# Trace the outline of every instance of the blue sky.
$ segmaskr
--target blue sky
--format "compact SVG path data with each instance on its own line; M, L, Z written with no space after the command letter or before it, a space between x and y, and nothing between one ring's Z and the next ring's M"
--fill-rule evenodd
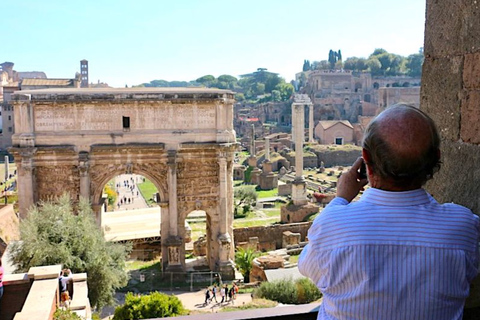
M80 69L79 61L86 58L89 62L89 76L91 82L103 81L115 87L131 86L156 79L173 80L193 80L207 74L218 76L225 73L236 76L254 71L260 67L276 72L289 81L301 70L304 60L326 60L330 49L341 50L344 58L353 56L366 57L376 48L383 48L390 52L407 56L418 51L423 45L425 14L425 0L346 0L342 1L324 0L143 0L90 0L76 1L54 0L24 0L2 2L0 61L14 61L16 71L45 71L48 77L72 78Z

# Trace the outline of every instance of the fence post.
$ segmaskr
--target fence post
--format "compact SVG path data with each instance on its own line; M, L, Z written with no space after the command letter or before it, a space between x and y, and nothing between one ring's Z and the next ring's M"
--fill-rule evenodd
M190 291L193 292L193 271L190 275L190 283L191 283L190 287Z

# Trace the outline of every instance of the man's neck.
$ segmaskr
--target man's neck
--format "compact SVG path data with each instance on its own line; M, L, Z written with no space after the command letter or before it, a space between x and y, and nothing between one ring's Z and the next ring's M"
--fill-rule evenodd
M415 184L417 183L413 183L410 185L398 186L397 184L393 183L390 181L382 179L378 177L374 177L374 178L370 180L370 185L371 187L386 191L397 192L415 190L421 188L421 185Z

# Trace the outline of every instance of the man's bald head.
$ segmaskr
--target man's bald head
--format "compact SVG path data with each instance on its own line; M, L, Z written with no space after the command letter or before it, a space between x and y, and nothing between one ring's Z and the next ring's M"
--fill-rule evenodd
M440 163L440 154L439 150L440 140L436 127L432 119L415 107L407 105L400 104L389 107L374 119L367 128L364 136L363 147L367 153L368 157L367 161L374 174L390 184L400 188L420 187L438 171Z

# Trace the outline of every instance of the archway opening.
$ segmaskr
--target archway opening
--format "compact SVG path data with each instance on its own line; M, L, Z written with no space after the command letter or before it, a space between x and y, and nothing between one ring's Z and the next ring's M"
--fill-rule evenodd
M135 174L122 174L116 176L107 182L103 188L101 218L101 226L104 231L105 237L107 241L123 242L133 242L133 248L130 257L133 260L157 260L161 255L160 229L161 227L161 210L158 204L160 202L158 190L152 181L141 175Z
M205 211L201 210L193 210L185 217L185 257L186 269L190 271L205 271L209 270L209 263L208 259L209 255L209 224L209 220Z

